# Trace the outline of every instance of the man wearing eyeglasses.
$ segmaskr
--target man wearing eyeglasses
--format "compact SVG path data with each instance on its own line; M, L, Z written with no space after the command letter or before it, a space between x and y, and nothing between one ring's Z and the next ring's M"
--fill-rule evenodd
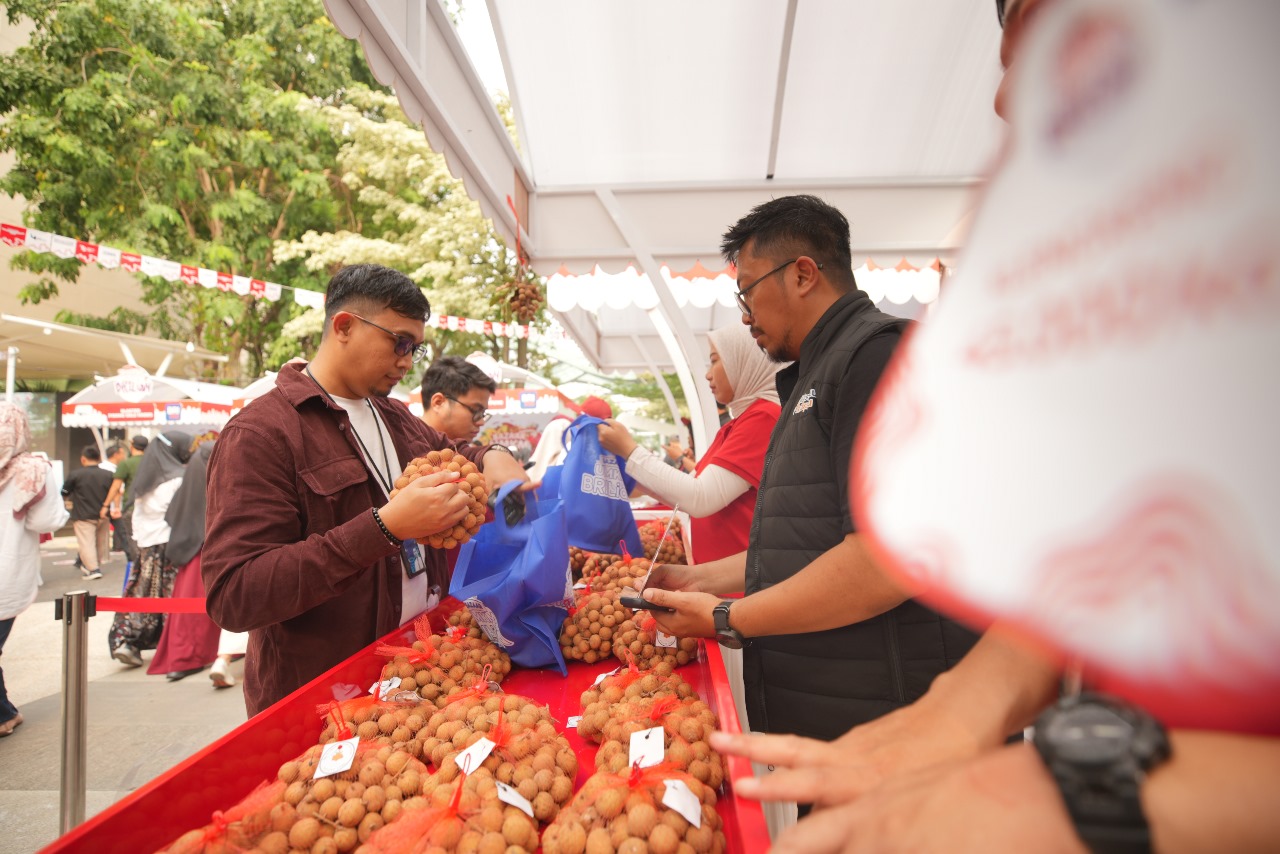
M656 614L659 624L677 636L717 637L722 643L744 645L744 682L751 729L758 732L793 733L826 740L915 700L937 675L957 662L976 639L969 631L913 601L872 562L850 516L848 474L854 434L871 396L907 322L879 311L853 280L848 221L839 211L814 196L789 196L762 203L729 229L722 241L723 256L738 267L738 304L757 344L777 362L793 362L777 375L782 414L771 435L747 552L702 565L656 569L646 583L645 598L678 610L673 615ZM722 598L746 591L743 599Z
M430 307L420 288L402 273L376 265L357 265L341 269L328 283L323 340L310 364L285 364L272 391L252 403L226 425L209 464L206 534L202 571L209 615L224 629L249 632L244 684L249 715L259 712L428 608L449 586L444 552L418 546L415 540L459 523L468 503L451 472L424 476L388 497L407 462L428 452L450 446L479 466L491 491L510 480L529 480L507 448L457 442L428 427L389 395L424 353L423 338Z
M442 356L431 364L424 374L421 385L423 412L422 420L431 428L458 442L471 442L490 418L487 409L490 397L496 390L496 383L479 368L462 358L454 356Z

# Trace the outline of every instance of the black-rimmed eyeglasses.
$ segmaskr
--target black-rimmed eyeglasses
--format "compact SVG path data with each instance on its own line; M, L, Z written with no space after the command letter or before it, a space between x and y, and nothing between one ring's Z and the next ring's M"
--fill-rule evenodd
M799 259L797 257L784 262L758 278L746 287L739 290L735 293L735 298L737 303L743 314L751 315L752 310L746 299L746 294L756 287L765 280L794 263Z
M449 395L444 395L445 398L458 404L466 409L470 412L472 422L476 424L482 424L487 422L491 416L484 407L477 404L474 405L465 403Z
M426 346L415 342L411 336L397 333L352 312L352 316L390 335L394 340L394 352L398 357L411 356L415 363L422 361L426 354Z

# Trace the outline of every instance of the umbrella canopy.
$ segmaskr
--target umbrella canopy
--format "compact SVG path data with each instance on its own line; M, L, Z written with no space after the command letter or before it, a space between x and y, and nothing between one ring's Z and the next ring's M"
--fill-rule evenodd
M150 375L145 369L135 366L125 366L114 376L105 378L75 394L62 405L62 424L67 427L147 426L199 425L220 428L231 415L232 404L243 391L233 387Z

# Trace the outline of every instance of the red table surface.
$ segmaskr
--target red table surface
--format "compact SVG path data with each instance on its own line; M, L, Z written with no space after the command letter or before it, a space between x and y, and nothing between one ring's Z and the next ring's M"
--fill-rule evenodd
M373 652L378 643L409 642L413 631L401 628L361 651L50 844L42 852L92 851L157 852L188 830L208 824L214 811L230 808L264 780L274 780L279 766L318 742L323 726L315 707L333 699L363 695L378 677L386 660ZM615 669L616 660L592 665L570 663L566 679L553 670L515 670L502 682L504 692L526 696L548 706L580 758L579 787L594 771L595 747L565 725L569 717L581 712L580 694L602 673ZM731 854L768 850L769 838L760 804L736 797L731 780L752 775L748 761L727 756L726 783L718 804ZM741 731L718 644L701 643L698 661L677 671L715 710L725 732Z

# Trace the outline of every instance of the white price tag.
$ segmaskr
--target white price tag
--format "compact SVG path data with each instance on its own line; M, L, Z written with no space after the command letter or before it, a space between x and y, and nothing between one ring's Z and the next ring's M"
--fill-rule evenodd
M359 736L348 739L329 743L323 749L313 776L317 779L346 771L352 767L356 757L356 748L359 742Z
M581 716L572 716L568 718L567 724L568 728L573 729L577 729L581 720Z
M686 819L696 828L700 828L702 811L700 799L688 788L686 783L680 780L665 780L665 791L662 802L666 806L674 810Z
M401 683L400 677L393 676L370 687L368 693L377 696L379 700L388 700L394 690L399 687Z
M527 814L530 818L534 818L533 808L530 802L519 793L519 791L507 784L500 781L496 783L497 787L499 800L507 804L514 806Z
M660 648L675 648L677 645L677 639L674 635L670 635L658 630L656 637L656 641L655 645Z
M587 589L589 585L586 583L581 581L573 585L573 590L580 590Z
M659 726L633 733L630 738L630 746L628 767L635 767L638 763L640 767L649 767L660 763L664 760L665 738L663 727Z
M598 686L607 678L621 672L623 668L619 667L601 674L595 680L592 687Z
M486 738L481 739L459 753L456 758L457 765L468 773L475 771L488 757L496 746L494 742Z

